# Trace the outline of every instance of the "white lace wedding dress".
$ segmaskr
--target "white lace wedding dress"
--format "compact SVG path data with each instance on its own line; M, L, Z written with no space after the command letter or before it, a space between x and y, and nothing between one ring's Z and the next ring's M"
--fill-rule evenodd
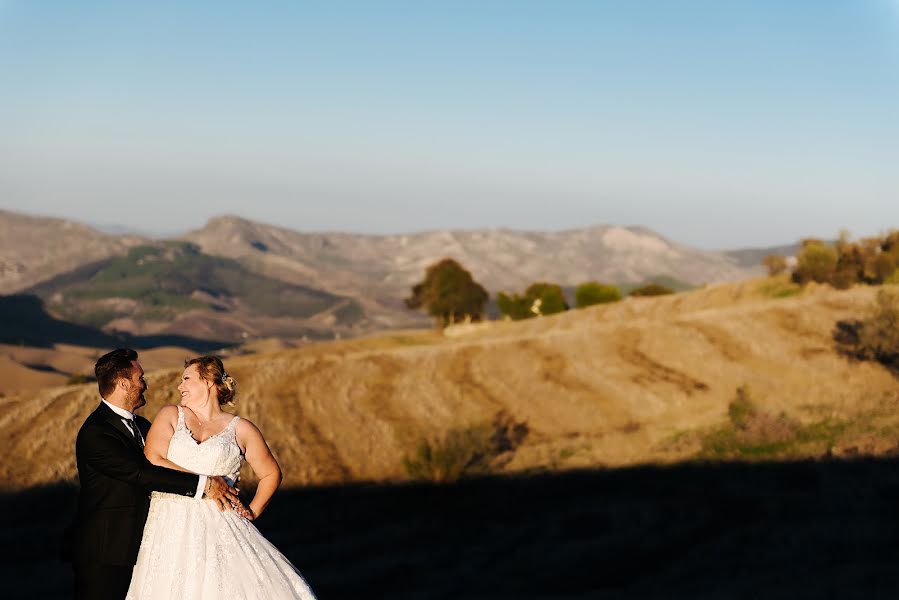
M313 593L297 570L252 524L232 511L221 512L214 502L153 491L141 546L126 600L285 599L314 600ZM235 417L223 431L200 443L196 442L185 424L183 408L178 406L178 424L169 445L167 458L186 469L199 473L225 476L232 484L237 478L243 458L236 440L235 426L239 417Z

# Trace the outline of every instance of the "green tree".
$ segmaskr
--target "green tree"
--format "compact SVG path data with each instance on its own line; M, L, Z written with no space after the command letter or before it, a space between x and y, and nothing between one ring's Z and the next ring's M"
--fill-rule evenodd
M539 315L545 315L554 314L567 311L569 307L562 289L559 285L550 283L538 282L529 286L525 292L525 296L532 299L535 302L531 305L537 310Z
M497 299L497 307L503 315L513 320L518 320L563 312L569 309L563 290L558 284L539 282L529 286L523 294L513 294L499 293Z
M618 301L622 299L621 292L617 286L604 284L593 281L584 283L577 287L575 294L576 307L581 308L593 305Z
M423 281L413 287L411 296L405 300L406 306L411 309L424 308L444 326L463 320L468 317L476 321L483 317L484 307L489 297L488 293L481 285L474 281L471 274L453 259L446 258L428 267Z
M517 294L506 295L506 293L500 292L497 297L497 306L500 312L512 320L518 320L530 318L537 315L530 310L533 304L533 299Z

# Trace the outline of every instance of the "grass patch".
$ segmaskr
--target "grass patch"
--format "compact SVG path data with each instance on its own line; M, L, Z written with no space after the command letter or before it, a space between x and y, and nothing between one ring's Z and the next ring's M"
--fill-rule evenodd
M796 296L802 293L803 287L790 281L786 278L779 277L771 278L770 282L760 287L761 294L767 297L776 299Z
M576 452L576 449L570 446L566 446L560 450L559 455L559 459L566 460L574 456Z
M735 397L728 407L728 420L724 425L698 433L701 448L696 458L717 460L728 459L750 460L797 459L828 455L842 444L864 435L872 435L883 438L890 445L899 433L899 424L875 425L881 413L862 414L853 419L828 417L810 424L802 424L783 413L776 415L761 410L753 400L748 386L742 386L737 389Z
M69 306L61 304L51 306L51 310L59 314L64 318L79 324L98 329L107 323L122 315L113 309L104 308L97 308L80 311L73 306Z
M410 346L421 345L429 342L423 340L419 337L416 337L400 335L401 336L390 336L388 339L393 343L399 346Z
M92 375L80 374L73 374L67 379L66 385L80 385L82 384L96 382L96 378Z

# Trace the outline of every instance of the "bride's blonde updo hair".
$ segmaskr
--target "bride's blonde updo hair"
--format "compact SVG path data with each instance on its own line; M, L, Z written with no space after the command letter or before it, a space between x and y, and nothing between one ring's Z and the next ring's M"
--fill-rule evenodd
M184 367L186 368L192 365L197 365L198 373L201 378L214 384L217 391L219 406L223 405L234 406L236 393L236 381L225 371L223 363L218 357L212 356L203 356L185 361Z

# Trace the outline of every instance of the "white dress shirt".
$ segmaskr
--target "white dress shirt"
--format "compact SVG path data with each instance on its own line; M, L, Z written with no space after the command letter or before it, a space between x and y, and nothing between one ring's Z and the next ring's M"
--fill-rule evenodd
M134 414L124 409L114 405L101 398L102 402L118 415L129 430L133 429L144 443L145 441L134 419ZM207 479L207 475L199 475L199 480L195 496L195 498L201 499L206 485Z

